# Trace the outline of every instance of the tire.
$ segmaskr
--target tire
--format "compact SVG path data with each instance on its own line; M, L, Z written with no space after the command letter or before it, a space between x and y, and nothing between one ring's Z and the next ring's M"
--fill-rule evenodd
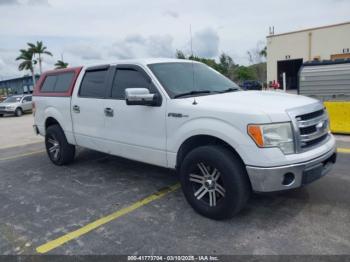
M68 164L73 162L75 154L75 146L68 143L64 133L62 129L59 125L52 125L47 128L45 138L45 144L47 153L50 159L54 164L59 166Z
M3 114L0 114L0 117L3 117Z
M246 205L251 193L251 189L245 167L239 158L223 146L210 145L196 148L188 153L181 165L180 170L180 179L183 192L187 200L194 210L206 217L219 220L233 217L236 214ZM206 173L207 178L204 177L203 173Z
M23 114L23 112L21 108L17 108L15 111L15 116L18 117L22 116Z

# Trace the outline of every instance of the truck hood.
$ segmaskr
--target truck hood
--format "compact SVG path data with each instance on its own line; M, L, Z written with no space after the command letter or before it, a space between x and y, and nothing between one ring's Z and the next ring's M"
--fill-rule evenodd
M285 111L294 108L301 107L317 103L319 103L319 101L312 98L275 91L239 91L237 92L233 92L214 95L202 96L196 97L197 103L204 107L206 106L214 108L216 107L221 109L225 108L229 110L240 110L243 114L244 112L257 113L265 113L270 118L272 122L285 121L289 121L289 118Z

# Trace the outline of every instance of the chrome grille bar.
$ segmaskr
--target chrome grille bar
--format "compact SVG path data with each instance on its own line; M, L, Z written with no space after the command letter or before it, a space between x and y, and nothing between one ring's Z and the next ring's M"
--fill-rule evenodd
M300 128L306 127L313 126L323 121L327 120L327 118L328 118L326 114L324 114L320 116L319 117L308 120L300 121L299 122L297 118L297 122L298 126Z
M291 119L293 125L294 131L295 145L298 153L306 151L318 146L323 143L324 143L329 139L328 130L328 116L321 101L307 106L292 109L287 111Z

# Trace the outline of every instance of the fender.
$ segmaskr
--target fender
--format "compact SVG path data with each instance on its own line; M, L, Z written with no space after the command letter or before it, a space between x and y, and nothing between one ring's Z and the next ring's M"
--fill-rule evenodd
M245 152L247 151L243 149L243 147L252 145L255 146L241 130L229 123L220 119L211 117L198 117L200 118L191 119L185 122L174 132L168 132L167 146L168 160L168 164L170 168L175 167L178 152L182 144L188 139L194 136L199 135L208 135L219 139L224 141L237 151L244 162L248 161L248 157Z
M71 119L65 119L61 112L59 111L54 107L48 107L44 110L44 114L45 124L49 117L54 118L59 124L63 130L67 139L68 143L73 144L75 145L76 143L74 135L72 131L72 123ZM45 131L47 131L45 129L43 135L45 135Z

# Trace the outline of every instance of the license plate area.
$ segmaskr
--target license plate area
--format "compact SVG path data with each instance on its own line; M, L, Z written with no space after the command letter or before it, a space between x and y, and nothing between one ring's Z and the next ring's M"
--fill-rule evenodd
M325 160L320 163L309 168L303 171L302 182L303 185L308 184L320 178L329 172L331 168L336 161L336 153L334 153L334 154Z

